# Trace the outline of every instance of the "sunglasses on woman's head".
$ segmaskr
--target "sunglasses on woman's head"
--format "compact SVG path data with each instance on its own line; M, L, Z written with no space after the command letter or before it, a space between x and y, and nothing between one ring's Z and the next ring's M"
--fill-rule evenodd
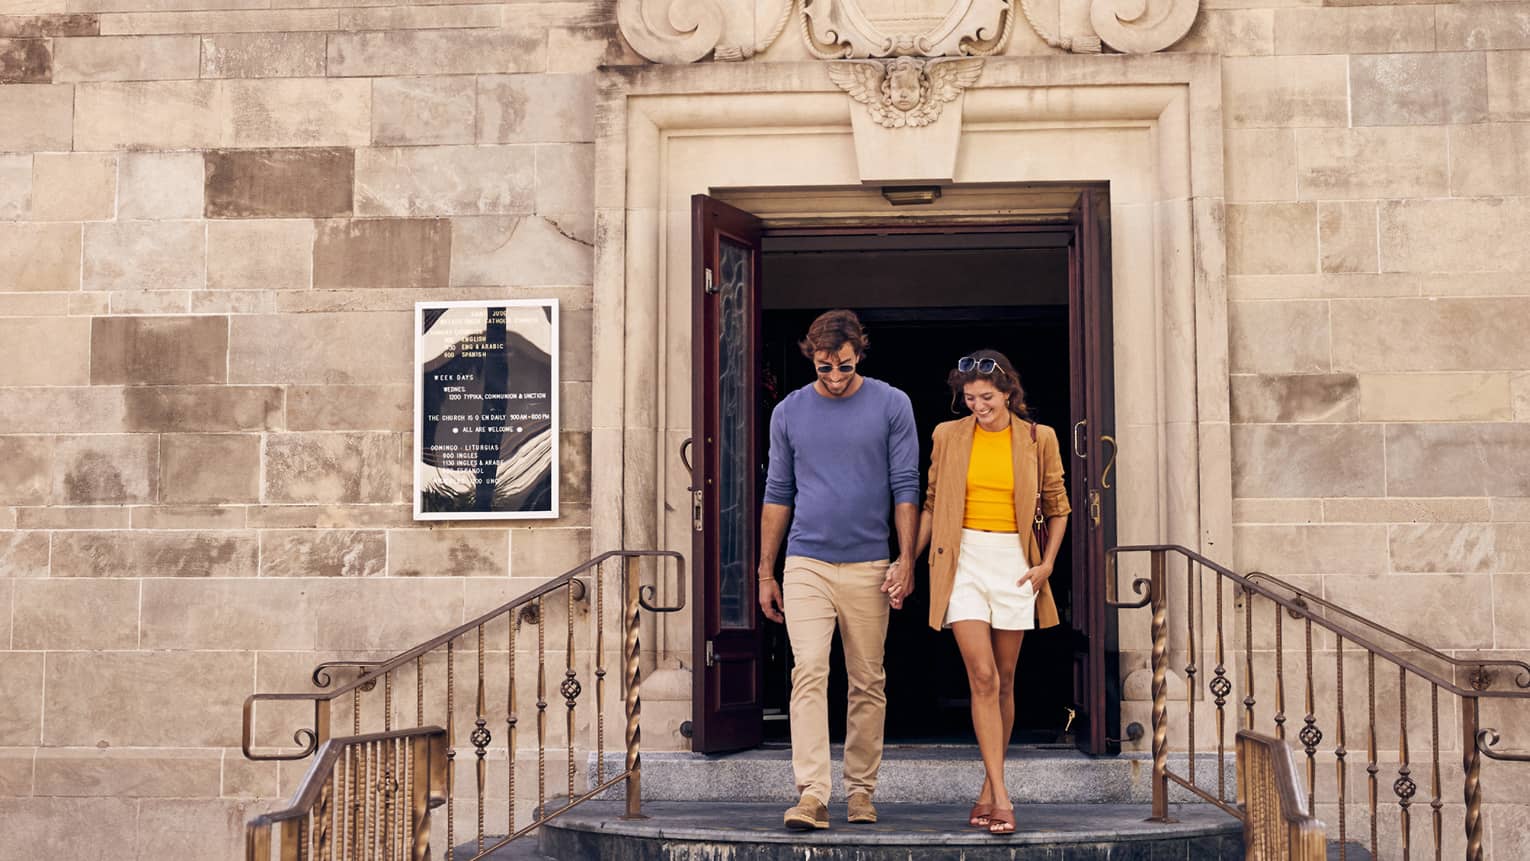
M836 366L827 364L820 364L816 366L817 373L822 374L827 374L837 369L841 373L850 373L855 370L855 364L851 363L843 363Z
M982 374L992 374L997 369L1000 373L1004 373L1002 369L998 367L996 360L992 358L976 358L969 356L958 359L957 370L963 373L975 371Z

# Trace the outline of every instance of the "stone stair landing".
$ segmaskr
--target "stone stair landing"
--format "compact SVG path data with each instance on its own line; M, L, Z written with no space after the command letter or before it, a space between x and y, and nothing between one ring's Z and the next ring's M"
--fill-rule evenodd
M764 747L731 754L709 755L680 752L642 753L644 801L774 802L789 805L796 800L789 750L783 747ZM1014 747L1010 748L1006 761L1006 784L1017 804L1051 803L1074 804L1151 804L1151 757L1145 753L1093 758L1069 748ZM886 747L876 795L876 802L939 803L969 802L982 782L982 764L975 745L894 745ZM1197 782L1216 791L1216 755L1196 755ZM834 800L842 800L841 749L837 744L833 751ZM1235 766L1230 750L1223 776L1228 799L1236 794ZM606 774L619 773L625 760L619 753L606 755ZM1171 783L1171 800L1190 802L1195 796ZM1170 756L1172 767L1182 774L1188 769L1183 755ZM621 799L624 789L618 785L603 797ZM593 777L595 761L593 754L588 765Z
M998 837L965 825L967 804L881 803L879 824L851 826L844 821L844 804L832 804L830 829L805 833L787 831L780 826L784 807L778 803L656 802L643 805L647 820L622 821L620 802L600 801L581 806L540 829L540 852L563 861L887 861L1155 861L1229 861L1243 858L1240 824L1210 805L1175 805L1176 824L1145 823L1146 809L1140 805L1090 804L1034 804L1017 806L1017 832Z

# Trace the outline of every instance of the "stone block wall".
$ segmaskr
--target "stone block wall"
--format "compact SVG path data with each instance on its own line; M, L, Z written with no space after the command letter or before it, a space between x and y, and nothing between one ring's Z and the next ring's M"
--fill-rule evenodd
M291 789L300 769L245 761L238 752L239 703L251 690L299 689L318 660L388 651L433 634L588 556L589 492L594 68L641 61L621 44L608 2L411 3L376 0L0 0L0 812L7 855L161 859L235 857L243 819ZM1530 3L1386 4L1210 0L1179 49L1223 55L1236 566L1284 575L1444 649L1530 658L1530 338L1530 32ZM563 513L557 524L417 526L409 517L410 311L414 300L552 296L562 300ZM1497 857L1528 856L1522 805L1493 806L1487 824ZM1512 746L1529 745L1530 720L1508 712L1492 715Z
M1524 26L1528 3L1377 4L1365 1L1302 4L1212 0L1182 48L1223 54L1234 508L1237 568L1277 574L1454 655L1483 650L1496 657L1530 659L1530 341L1530 259L1524 238L1530 214L1530 101L1530 31ZM1530 812L1513 793L1524 769L1488 763L1488 857L1530 855L1522 823ZM1459 726L1454 698L1441 696L1447 854L1460 851ZM1352 802L1363 802L1364 672L1346 647ZM1336 721L1333 641L1318 638L1319 723L1332 748ZM1530 748L1530 702L1511 707L1485 706L1483 724L1503 729L1506 747ZM1429 686L1414 679L1408 692L1413 756L1426 758L1430 742ZM1301 728L1301 628L1287 624L1288 729ZM1382 802L1394 811L1383 827L1383 843L1395 847L1396 728L1383 743ZM1261 723L1271 729L1272 627L1260 613ZM1335 821L1332 751L1320 757L1319 815ZM1385 670L1381 708L1396 721L1397 678ZM1422 798L1429 797L1429 762L1414 762ZM1415 816L1414 846L1428 845L1427 817ZM1350 834L1359 832L1363 808L1351 810ZM1502 672L1494 686L1514 685Z
M218 0L0 0L0 818L7 830L0 857L202 859L242 857L242 822L292 791L306 764L247 763L238 750L241 700L254 690L303 690L317 661L388 653L440 632L588 558L594 68L634 59L616 46L610 3L411 4ZM554 297L561 301L562 515L557 522L423 525L410 520L411 307L415 300ZM261 743L290 746L291 727Z

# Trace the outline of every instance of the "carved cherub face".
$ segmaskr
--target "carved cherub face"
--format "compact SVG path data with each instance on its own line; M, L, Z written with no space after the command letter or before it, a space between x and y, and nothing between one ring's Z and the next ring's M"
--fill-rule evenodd
M898 110L906 112L916 108L923 100L923 73L918 63L907 58L900 58L891 64L884 81L884 90L889 103Z

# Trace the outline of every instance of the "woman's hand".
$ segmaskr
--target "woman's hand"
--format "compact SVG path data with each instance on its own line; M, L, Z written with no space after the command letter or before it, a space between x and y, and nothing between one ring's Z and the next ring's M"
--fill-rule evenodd
M1031 568L1017 581L1017 586L1023 586L1029 581L1034 594L1038 594L1052 573L1054 567L1050 564L1045 563Z
M888 595L890 604L893 609L901 609L904 601L913 592L913 583L914 565L899 559L893 561L888 568L880 590Z

